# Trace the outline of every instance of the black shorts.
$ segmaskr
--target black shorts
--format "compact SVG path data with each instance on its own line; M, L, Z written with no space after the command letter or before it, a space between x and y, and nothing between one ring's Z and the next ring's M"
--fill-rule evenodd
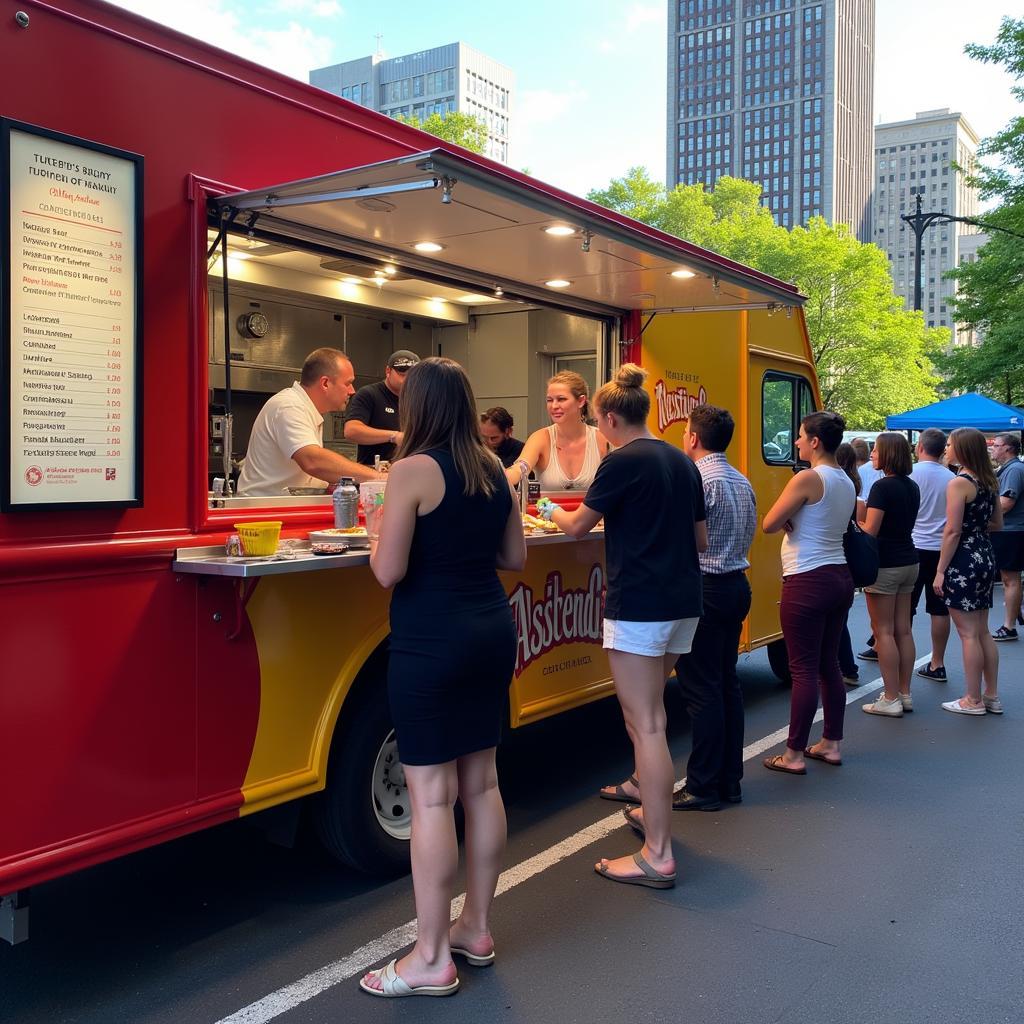
M948 617L949 612L942 598L936 595L932 584L936 575L940 552L935 550L916 549L919 561L919 572L912 596L912 612L916 612L922 591L925 596L925 608L928 615Z
M1017 572L1024 571L1024 531L1015 530L994 532L989 534L995 554L997 568L1002 571Z

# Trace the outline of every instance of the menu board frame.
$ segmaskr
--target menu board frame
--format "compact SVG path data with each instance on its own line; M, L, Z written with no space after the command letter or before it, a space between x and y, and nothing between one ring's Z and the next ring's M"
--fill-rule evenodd
M130 227L133 233L133 266L125 266L124 281L132 283L134 309L130 319L132 336L124 338L124 349L133 353L134 372L122 382L133 392L125 397L122 408L132 416L125 433L134 438L134 457L130 481L119 482L118 497L107 500L67 500L53 499L28 502L13 499L12 484L15 461L12 445L10 409L0 416L0 449L5 466L0 487L0 512L142 507L143 501L143 264L144 156L14 119L0 117L0 192L3 208L0 219L0 243L8 269L0 275L0 382L9 407L13 400L12 366L13 362L12 288L17 270L12 249L11 189L11 134L15 131L125 161L133 166L133 214Z

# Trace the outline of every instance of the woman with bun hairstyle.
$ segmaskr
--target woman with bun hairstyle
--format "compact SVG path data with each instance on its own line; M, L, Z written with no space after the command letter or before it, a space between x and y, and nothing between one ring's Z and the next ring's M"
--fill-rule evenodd
M633 855L597 862L595 872L612 881L661 889L674 886L677 874L670 833L674 769L666 738L665 683L679 655L689 652L702 608L702 592L698 553L707 547L703 484L695 465L680 449L653 437L646 425L651 399L642 386L647 372L634 364L625 364L594 396L599 431L616 447L601 463L581 505L571 513L542 498L538 511L572 537L583 537L604 517L607 582L603 640L628 733L633 744L641 808L626 808L627 821L645 838L641 850Z
M506 820L494 762L516 658L516 628L497 569L522 570L527 554L519 510L498 458L482 442L472 389L463 368L451 360L437 357L422 360L407 372L400 411L402 440L389 474L379 540L371 543L370 566L380 585L392 589L387 694L411 804L411 861L417 920L417 942L407 955L363 976L359 987L377 997L453 995L459 984L452 953L479 967L496 959L488 920L505 846ZM459 860L453 804L459 799L465 812L466 898L460 917L452 924L449 913Z
M516 460L505 472L513 486L534 472L542 491L563 491L587 488L594 480L598 466L609 450L608 440L601 436L598 429L588 423L589 406L587 385L582 376L572 371L563 371L551 377L547 383L546 405L551 424L532 433Z
M791 775L806 775L805 757L840 766L846 696L838 659L839 638L853 598L853 583L844 553L843 536L855 510L856 494L852 479L837 465L835 456L846 424L840 415L831 412L814 412L802 418L796 442L797 456L811 466L792 477L762 522L765 534L784 533L781 550L783 581L780 615L792 676L792 690L789 735L784 753L764 759L765 768ZM809 732L818 706L819 688L824 717L823 738L808 748Z
M998 650L988 630L988 613L992 606L993 585L998 573L989 533L1002 529L1003 515L998 496L998 482L991 465L984 435L973 427L953 430L948 439L946 453L948 464L960 466L957 474L946 487L946 519L933 588L949 609L961 641L967 694L959 699L942 704L943 710L968 715L1002 714L1003 707L998 695Z

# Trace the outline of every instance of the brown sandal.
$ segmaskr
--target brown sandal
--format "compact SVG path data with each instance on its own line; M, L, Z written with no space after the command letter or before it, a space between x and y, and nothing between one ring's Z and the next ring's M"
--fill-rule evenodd
M806 767L792 768L786 767L783 755L775 755L764 760L763 764L767 769L785 774L794 775L806 775Z
M634 775L630 775L625 782L614 786L613 792L607 792L603 789L599 790L598 796L603 799L620 802L635 804L639 803L639 796L634 797L625 792L623 787L628 783L636 787L639 794L639 783L637 779Z
M805 757L819 761L837 767L842 765L842 761L841 757L833 759L822 753L813 751L810 747L804 749Z

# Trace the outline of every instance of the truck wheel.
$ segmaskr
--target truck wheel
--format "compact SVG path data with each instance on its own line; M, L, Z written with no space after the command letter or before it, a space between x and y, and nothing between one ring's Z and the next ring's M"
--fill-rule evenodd
M766 650L770 666L773 672L780 681L787 684L792 684L787 648L784 639L778 639L768 644Z
M335 736L329 760L326 789L314 799L314 824L320 841L332 856L363 872L380 875L398 875L409 871L411 806L403 768L399 760L396 740L382 688L376 688L374 699L362 700L345 729Z

